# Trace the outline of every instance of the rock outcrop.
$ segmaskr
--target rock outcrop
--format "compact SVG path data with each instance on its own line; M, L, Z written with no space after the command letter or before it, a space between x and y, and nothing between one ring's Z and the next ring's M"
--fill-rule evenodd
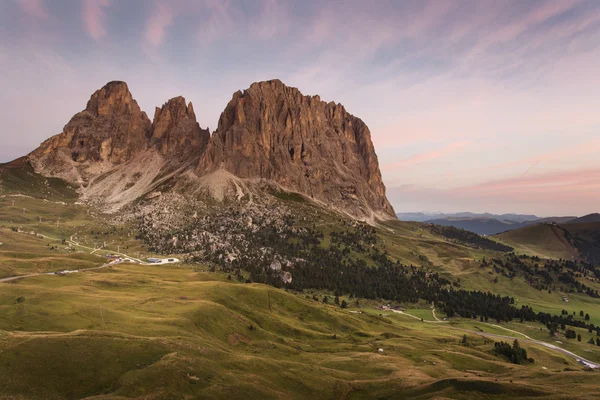
M111 202L115 209L149 193L168 180L175 180L176 184L169 187L184 194L197 195L205 187L220 186L207 192L224 193L229 181L234 180L236 198L241 200L246 182L265 181L290 191L298 192L328 207L361 219L396 218L388 201L368 128L360 119L350 114L339 104L322 102L318 96L304 96L298 89L285 86L280 80L253 83L245 92L236 92L220 118L217 129L211 138L208 129L201 129L191 103L187 104L183 97L175 97L156 110L152 124L138 105L124 82L110 82L92 95L85 109L74 116L59 134L45 141L39 148L28 155L28 159L38 173L81 184L83 198Z
M286 86L279 80L253 83L245 92L236 91L220 118L217 130L213 135L197 169L197 173L201 175L213 172L222 168L241 178L259 178L275 182L286 189L302 193L308 197L356 217L395 218L393 209L386 197L385 190L369 130L362 120L348 113L342 105L322 102L318 96L304 96L298 89Z
M94 93L89 100L85 109L74 116L64 128L63 132L51 138L42 144L37 150L32 153L32 157L40 157L55 151L68 149L72 160L77 162L94 161L106 161L117 164L129 160L137 153L147 147L147 137L150 131L151 124L146 114L142 111L130 93L125 82L113 81Z
M161 154L165 156L185 158L192 156L201 156L203 153L210 136L208 129L201 129L197 121L191 101L187 106L185 99L180 96L171 99L160 108L156 107L154 119L152 126L151 145L156 146Z

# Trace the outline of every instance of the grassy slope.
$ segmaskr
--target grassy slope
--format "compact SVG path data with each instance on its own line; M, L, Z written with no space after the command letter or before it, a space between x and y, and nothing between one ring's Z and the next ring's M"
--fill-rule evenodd
M22 159L18 159L10 163L0 165L0 180L5 194L15 193L24 194L41 199L45 198L51 201L60 201L72 203L77 200L76 188L60 179L54 178L46 178L36 173L30 164Z
M427 398L442 396L454 398L483 398L492 393L499 398L550 393L570 397L572 379L582 384L581 398L597 389L594 374L585 373L573 362L543 348L527 347L537 364L528 366L512 366L490 355L491 344L473 334L473 345L467 349L456 344L463 333L438 324L427 324L398 314L379 318L377 311L358 315L262 285L243 285L226 281L218 274L199 273L184 267L123 266L76 275L32 278L0 286L0 396L75 398L96 395L109 398L114 396L171 398L185 396L245 398L360 398L384 397ZM92 246L94 241L118 242L136 252L145 249L125 232L107 230L102 216L92 214L85 207L32 198L0 197L0 243L0 266L13 262L9 273L23 273L68 262L69 268L96 260L87 248L79 248L79 253L48 252L45 240L13 232L8 228L20 226L61 240L77 232ZM522 281L500 277L498 283L478 266L480 258L497 254L448 242L415 223L389 222L381 227L380 234L393 258L442 273L453 280L460 278L463 287L513 295L522 303L559 314L561 309L589 311L595 323L600 324L600 312L597 301L583 296L571 296L569 305L562 303L559 295L536 291ZM337 218L323 214L323 231L338 230ZM429 321L430 311L426 308L408 311ZM581 354L584 344L568 343ZM383 355L375 354L378 347L386 349ZM574 372L559 372L570 367ZM298 205L312 209L311 204Z
M574 368L568 374L584 387L593 388L596 375L580 371L574 362L534 346L528 346L529 353L539 361L529 366L512 366L490 354L491 343L475 335L469 335L471 346L467 348L457 345L462 333L443 326L423 323L400 315L380 317L374 311L358 315L262 285L245 285L224 280L219 274L199 273L184 267L147 267L122 265L111 269L60 277L38 277L3 286L0 295L0 394L11 395L76 398L94 395L109 398L114 396L172 398L185 395L220 398L355 398L423 395L423 399L441 395L457 398L484 398L492 392L502 399L525 394L569 394L569 382L547 386L564 367ZM377 354L377 348L384 348L384 354Z
M557 258L570 259L577 255L577 251L569 245L564 236L564 232L559 228L548 224L538 224L527 227L502 233L496 236L501 242L514 247L518 251L533 256L538 256L542 258Z

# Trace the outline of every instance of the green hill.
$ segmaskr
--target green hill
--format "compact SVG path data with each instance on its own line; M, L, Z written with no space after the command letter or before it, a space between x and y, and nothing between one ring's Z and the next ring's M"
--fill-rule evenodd
M170 210L167 200L151 211L149 222L163 222L155 214L165 217L166 225L143 225L125 213L106 215L86 205L59 200L59 192L45 189L47 183L17 185L16 175L28 182L27 171L9 172L13 185L0 198L0 269L2 277L102 265L106 253L120 252L140 258L170 253L190 261L179 265L144 265L122 264L86 272L32 277L0 284L0 398L112 399L119 398L283 398L287 399L422 398L570 398L573 380L577 381L581 399L593 398L598 389L596 374L584 371L575 358L532 342L520 333L550 343L565 341L564 348L600 363L600 347L586 342L597 334L588 324L600 325L599 300L558 280L561 273L578 271L581 265L558 266L549 284L528 271L536 260L520 259L499 243L455 228L441 228L422 223L387 221L370 226L324 210L313 203L278 193L267 207L244 203L202 208L196 217L182 202ZM493 354L494 342L507 339L486 334L517 336L535 362L517 365ZM269 267L275 256L293 260L297 265L280 264L293 275L292 283L284 284ZM229 245L209 254L209 248L190 244L195 235ZM574 278L596 291L600 286L589 275ZM565 329L572 329L585 338L582 342L564 338ZM564 311L571 316L564 330L556 318ZM225 261L230 249L243 249L235 260ZM258 210L249 224L245 211L254 208ZM380 309L389 304L407 314ZM556 338L549 336L547 325L556 327ZM49 181L50 188L60 188L60 181ZM581 238L588 229L578 224ZM542 321L537 313L549 313ZM589 319L578 314L585 309Z
M511 246L524 253L545 258L557 258L570 259L578 257L578 251L570 244L565 235L565 230L560 226L553 224L538 224L509 231L494 236L504 243Z

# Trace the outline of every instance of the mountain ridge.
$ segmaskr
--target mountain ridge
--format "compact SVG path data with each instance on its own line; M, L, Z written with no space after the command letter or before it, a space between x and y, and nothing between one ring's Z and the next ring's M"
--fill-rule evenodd
M300 194L322 205L357 219L373 221L397 218L386 196L377 157L368 128L362 120L348 113L341 104L322 102L319 96L305 96L296 88L286 86L279 79L253 83L247 90L235 92L220 118L218 127L212 135L197 122L193 106L180 96L172 98L155 110L153 121L141 110L125 82L112 81L93 93L84 110L74 115L59 134L51 136L25 158L43 176L60 178L79 185L82 199L106 204L105 211L116 211L139 198L149 195L168 182L170 187L184 193L227 193L214 197L239 199L249 192L251 184L263 182Z

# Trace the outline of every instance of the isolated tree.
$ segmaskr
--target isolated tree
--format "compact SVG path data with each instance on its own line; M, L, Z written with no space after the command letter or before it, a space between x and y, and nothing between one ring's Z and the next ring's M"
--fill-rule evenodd
M582 338L580 334L577 335L577 339L580 343L582 339Z
M584 316L584 312L582 309L580 312L580 316L583 317Z
M588 313L586 313L585 316L585 320L588 321L590 320L590 317Z
M341 307L342 308L344 309L347 308L347 304L345 300L342 300Z
M340 300L338 295L336 295L334 301L335 304L338 305L340 304Z
M588 341L588 343L593 345L594 343L595 345L595 341L593 337L591 337Z

